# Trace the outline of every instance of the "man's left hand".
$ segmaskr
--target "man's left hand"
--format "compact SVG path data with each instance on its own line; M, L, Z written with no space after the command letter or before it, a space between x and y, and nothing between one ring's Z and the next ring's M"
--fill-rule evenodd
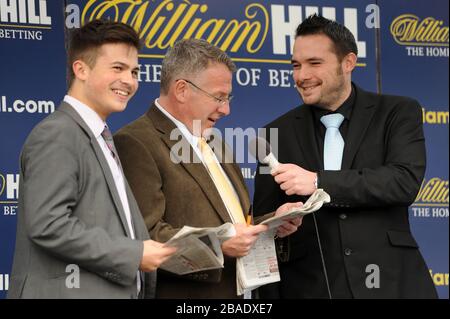
M302 217L295 217L297 218L288 219L283 223L285 224L280 225L277 229L276 235L281 238L285 237L295 232L301 224L302 222ZM303 203L299 202L295 203L287 203L279 207L275 213L275 217L282 214L290 210L295 208L299 208L303 206Z

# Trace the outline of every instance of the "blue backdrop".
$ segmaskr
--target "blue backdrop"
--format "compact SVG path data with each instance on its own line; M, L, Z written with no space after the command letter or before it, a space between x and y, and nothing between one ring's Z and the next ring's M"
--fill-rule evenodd
M220 121L218 127L225 133L225 128L253 129L260 127L301 103L292 82L290 62L295 27L309 14L316 12L345 24L356 36L359 51L358 64L352 79L364 89L384 93L411 96L423 105L428 162L426 176L420 192L410 210L412 229L426 260L441 298L448 298L448 162L448 81L449 36L448 31L448 0L382 0L374 1L352 0L304 0L229 0L225 1L203 0L71 0L47 0L23 1L9 0L0 2L0 298L5 297L8 287L14 247L17 212L18 184L18 159L23 142L33 127L56 108L66 92L65 35L68 30L94 18L107 17L128 23L139 29L145 45L140 56L140 89L123 113L112 115L108 122L114 131L141 115L159 94L159 76L161 61L167 48L175 41L184 37L204 38L225 50L235 61L239 69L234 79L232 113ZM245 161L241 166L251 193L253 189L254 162Z

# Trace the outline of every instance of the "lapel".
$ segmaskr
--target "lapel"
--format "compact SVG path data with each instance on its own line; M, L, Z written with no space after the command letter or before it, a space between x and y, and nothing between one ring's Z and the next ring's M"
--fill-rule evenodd
M131 220L133 227L136 239L140 239L142 240L149 239L145 237L148 233L148 232L146 227L142 227L146 224L143 220L141 223L142 217L138 205L136 201L133 193L130 186L129 187L128 181L124 177L125 188L129 204L130 212L131 216Z
M125 232L126 232L127 236L131 238L131 235L126 221L125 214L113 177L111 171L102 151L95 137L92 132L76 111L68 104L64 102L62 102L58 110L63 112L69 115L80 127L84 132L90 139L91 146L96 157L100 165L106 180L108 188L113 199L114 205L115 205L120 219Z
M345 144L341 170L342 169L348 169L352 167L352 164L357 151L365 135L376 109L374 102L369 98L368 94L355 85L354 85L356 93L356 98L352 113Z
M316 138L313 114L312 113L311 106L305 104L299 107L295 115L294 127L296 135L297 141L304 157L308 164L310 170L323 170L323 161L320 155Z
M187 171L200 187L218 214L221 218L223 222L231 222L229 215L215 186L206 169L187 140L182 135L181 142L189 146L190 154L192 154L191 159L195 159L193 163L186 163L180 159L180 165ZM168 118L153 104L147 113L148 116L157 130L161 133L161 139L166 145L170 151L174 145L180 142L180 140L176 140L170 139L170 134L172 130L177 129L176 125ZM173 152L171 152L173 157L179 158L179 156Z

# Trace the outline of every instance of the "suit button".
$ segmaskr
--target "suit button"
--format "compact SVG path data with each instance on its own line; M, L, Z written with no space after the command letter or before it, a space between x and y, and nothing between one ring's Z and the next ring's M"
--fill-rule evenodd
M344 214L340 214L339 217L341 220L345 220L347 217L347 215L343 213Z
M344 253L346 256L350 256L353 252L352 249L348 248L345 248Z

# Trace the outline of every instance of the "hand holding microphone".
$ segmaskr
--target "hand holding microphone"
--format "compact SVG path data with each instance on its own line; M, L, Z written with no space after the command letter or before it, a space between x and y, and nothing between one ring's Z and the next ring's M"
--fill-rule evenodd
M260 137L256 137L258 138L252 140L249 144L249 151L260 163L268 165L272 171L276 169L280 164L275 156L272 151L270 144L264 139Z
M272 176L274 176L274 180L279 184L281 189L288 195L311 195L317 189L316 185L317 173L306 170L301 167L294 164L280 164L276 169L271 172Z
M270 145L265 139L258 137L250 142L249 147L250 152L260 163L268 165L271 170L271 174L276 182L279 184L281 189L288 195L311 195L316 189L317 173L306 170L301 167L294 164L280 164L273 153Z

